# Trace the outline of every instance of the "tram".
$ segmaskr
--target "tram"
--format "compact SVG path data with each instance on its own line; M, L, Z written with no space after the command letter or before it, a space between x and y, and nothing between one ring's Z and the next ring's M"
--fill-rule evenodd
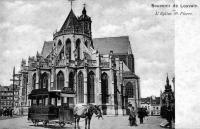
M66 125L64 124L72 124L73 121L74 123L74 117L73 113L74 105L74 99L75 95L72 89L66 87L61 91L48 91L48 89L34 89L28 96L31 101L31 105L29 109L28 110L28 120L31 120L36 127L40 121L41 122L42 122L44 126L45 126L50 123L57 123L62 127Z

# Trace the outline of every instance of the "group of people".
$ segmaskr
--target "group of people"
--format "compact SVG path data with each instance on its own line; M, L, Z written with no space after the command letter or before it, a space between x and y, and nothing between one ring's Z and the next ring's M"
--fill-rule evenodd
M137 113L136 110L130 103L128 107L129 109L129 122L130 126L137 126L136 117L137 115L135 114L138 114L138 118L140 119L140 124L143 124L143 119L146 115L147 117L147 113L145 109L143 108L139 108Z
M10 106L9 108L5 107L2 109L0 109L0 116L8 116L12 117L13 115L13 110Z

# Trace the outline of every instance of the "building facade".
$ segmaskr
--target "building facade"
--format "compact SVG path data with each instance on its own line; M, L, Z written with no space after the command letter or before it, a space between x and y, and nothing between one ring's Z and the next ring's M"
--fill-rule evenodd
M26 61L23 61L21 69L24 73L24 77L27 76L27 86L26 97L33 89L48 89L48 91L61 91L67 87L74 92L75 96L69 100L70 103L77 104L95 104L100 105L104 114L126 114L126 107L129 102L136 107L140 107L140 84L139 77L135 74L134 61L134 57L128 36L99 38L92 38L91 19L87 14L85 7L84 6L81 16L77 17L74 13L72 8L60 30L53 34L53 41L45 41L41 53L37 52L36 56L30 57L28 58L28 62L26 67ZM26 105L30 105L29 101ZM24 80L22 76L22 81ZM27 97L24 98L27 100Z
M160 115L161 104L160 101L160 97L150 96L152 97L142 98L141 99L141 106L142 108L146 108L148 112L149 115Z
M17 106L19 102L19 96L18 98L19 94L19 90L15 84L14 89L14 103L13 100L13 86L11 85L9 86L0 86L0 109L5 108L3 107L7 108L15 106Z

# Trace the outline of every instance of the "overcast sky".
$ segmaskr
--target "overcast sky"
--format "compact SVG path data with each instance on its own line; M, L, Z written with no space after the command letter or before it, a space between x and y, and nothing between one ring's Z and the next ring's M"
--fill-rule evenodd
M97 37L120 36L129 35L130 40L135 58L135 68L136 74L140 77L141 91L142 97L153 95L159 96L160 92L160 89L164 89L166 79L166 75L168 72L170 79L174 76L174 21L173 17L167 16L155 16L154 14L155 10L151 8L151 4L154 3L164 1L150 0L94 0L76 0L73 5L73 9L76 15L77 16L81 15L83 4L86 3L87 14L92 18L92 30L93 38ZM0 74L0 85L7 85L11 84L10 79L12 76L12 70L14 65L19 71L19 67L22 57L26 59L30 56L36 55L37 51L41 52L43 42L53 40L53 33L56 29L60 29L70 10L70 3L66 0L1 0L0 3Z

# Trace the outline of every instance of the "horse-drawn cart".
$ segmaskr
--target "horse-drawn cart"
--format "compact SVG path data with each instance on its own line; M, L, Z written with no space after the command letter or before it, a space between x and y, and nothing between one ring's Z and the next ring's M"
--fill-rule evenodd
M70 94L70 96L66 96L68 95L60 92L53 91L49 91L46 89L35 89L37 90L33 90L29 96L29 98L31 101L31 106L28 111L28 120L30 120L34 123L33 124L37 126L39 122L42 122L44 126L45 126L50 123L57 123L62 127L66 124L70 124L75 121L74 120L73 109L73 104L70 104L70 100L72 103L73 99L73 94Z

